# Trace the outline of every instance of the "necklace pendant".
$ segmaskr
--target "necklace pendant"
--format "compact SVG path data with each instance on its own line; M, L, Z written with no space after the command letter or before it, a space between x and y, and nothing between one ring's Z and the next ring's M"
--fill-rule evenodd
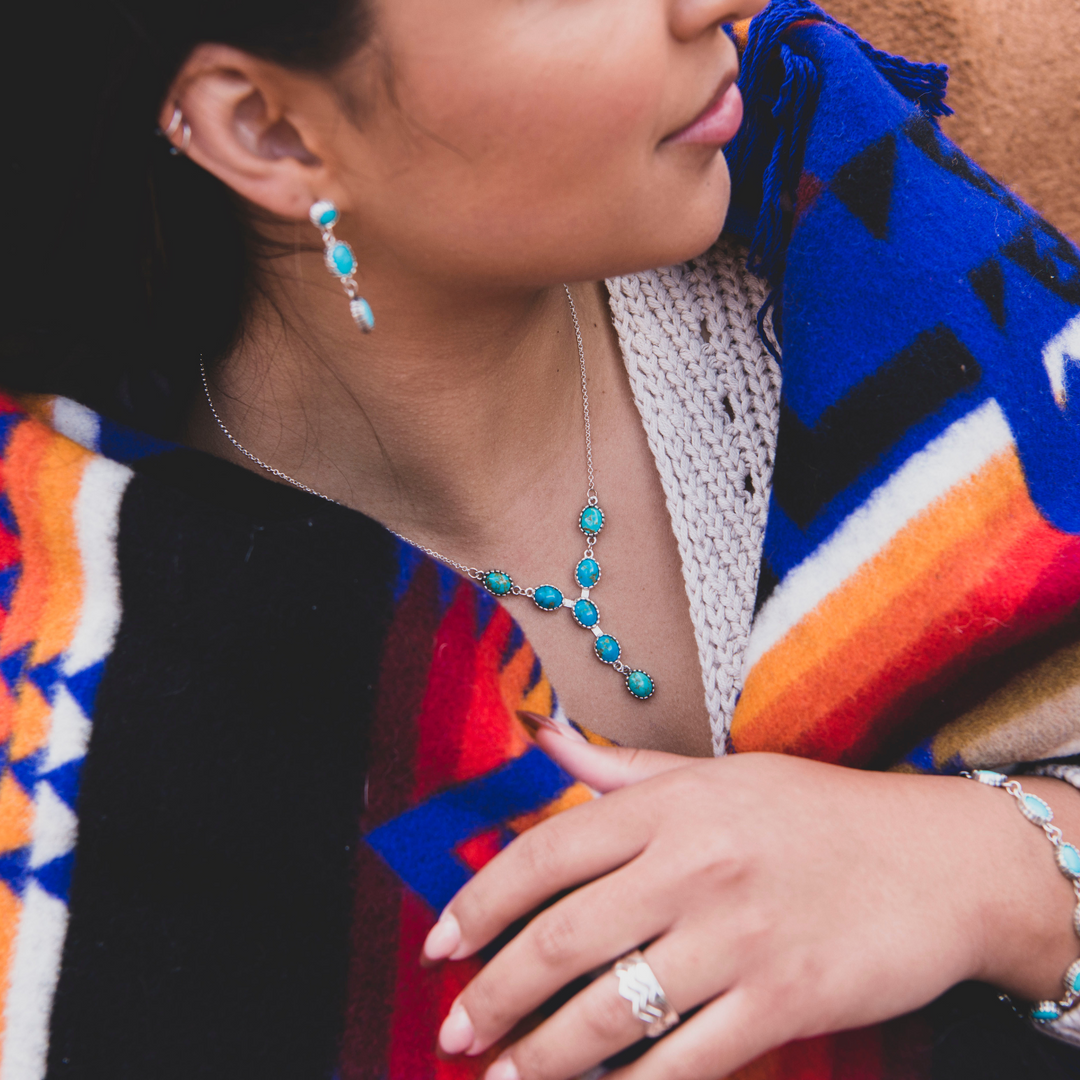
M563 606L564 600L562 592L556 587L549 585L541 585L534 590L532 599L537 607L545 611L554 611Z
M503 571L493 570L484 574L480 582L487 591L497 597L504 597L512 593L514 584L510 576Z
M591 541L597 537L604 525L604 515L602 510L598 505L588 504L581 512L579 519L579 527L583 534Z
M626 688L637 700L646 700L652 697L655 692L655 684L652 678L642 670L634 670L626 672Z

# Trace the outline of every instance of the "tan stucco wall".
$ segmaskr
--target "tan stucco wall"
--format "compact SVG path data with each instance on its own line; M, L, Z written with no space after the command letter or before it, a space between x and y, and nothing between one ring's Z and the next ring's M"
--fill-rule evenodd
M918 60L948 63L951 71L949 101L957 114L943 122L942 129L992 174L1010 186L1072 238L1080 241L1080 0L818 0L834 16L850 25L879 48Z

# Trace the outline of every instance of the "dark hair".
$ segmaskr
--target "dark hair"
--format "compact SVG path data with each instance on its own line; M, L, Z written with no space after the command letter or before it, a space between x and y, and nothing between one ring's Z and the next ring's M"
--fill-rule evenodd
M9 147L0 184L8 214L5 244L8 282L0 291L0 385L12 389L65 394L118 419L165 436L176 435L196 384L200 352L212 360L228 349L238 333L249 258L246 229L230 190L184 157L170 155L168 143L154 132L161 103L181 64L199 42L220 42L297 70L329 72L363 45L370 33L370 15L364 0L121 0L64 0L57 6L22 0L5 18L4 102L9 114Z

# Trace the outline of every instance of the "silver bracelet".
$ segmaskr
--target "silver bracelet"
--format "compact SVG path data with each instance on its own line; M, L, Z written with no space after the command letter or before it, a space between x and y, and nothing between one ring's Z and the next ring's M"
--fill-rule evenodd
M1025 792L1020 783L1004 774L989 770L977 770L973 772L961 772L962 776L987 786L1001 788L1012 795L1024 817L1042 830L1055 849L1055 860L1060 871L1071 883L1078 902L1073 915L1073 930L1080 938L1080 850L1063 840L1061 830L1053 824L1053 811L1045 801L1036 795ZM1071 964L1065 973L1063 983L1065 994L1059 1001L1047 1000L1034 1003L1023 1015L1037 1024L1050 1024L1080 1002L1080 958ZM1002 1000L1012 1003L1008 995L1002 995Z

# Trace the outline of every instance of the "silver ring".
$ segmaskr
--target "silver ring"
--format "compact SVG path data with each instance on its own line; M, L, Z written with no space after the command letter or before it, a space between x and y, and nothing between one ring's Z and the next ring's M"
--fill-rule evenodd
M657 1038L679 1023L680 1017L665 995L649 964L640 950L633 950L618 960L612 970L618 979L620 996L629 1001L635 1017L646 1025L645 1035L650 1038Z

